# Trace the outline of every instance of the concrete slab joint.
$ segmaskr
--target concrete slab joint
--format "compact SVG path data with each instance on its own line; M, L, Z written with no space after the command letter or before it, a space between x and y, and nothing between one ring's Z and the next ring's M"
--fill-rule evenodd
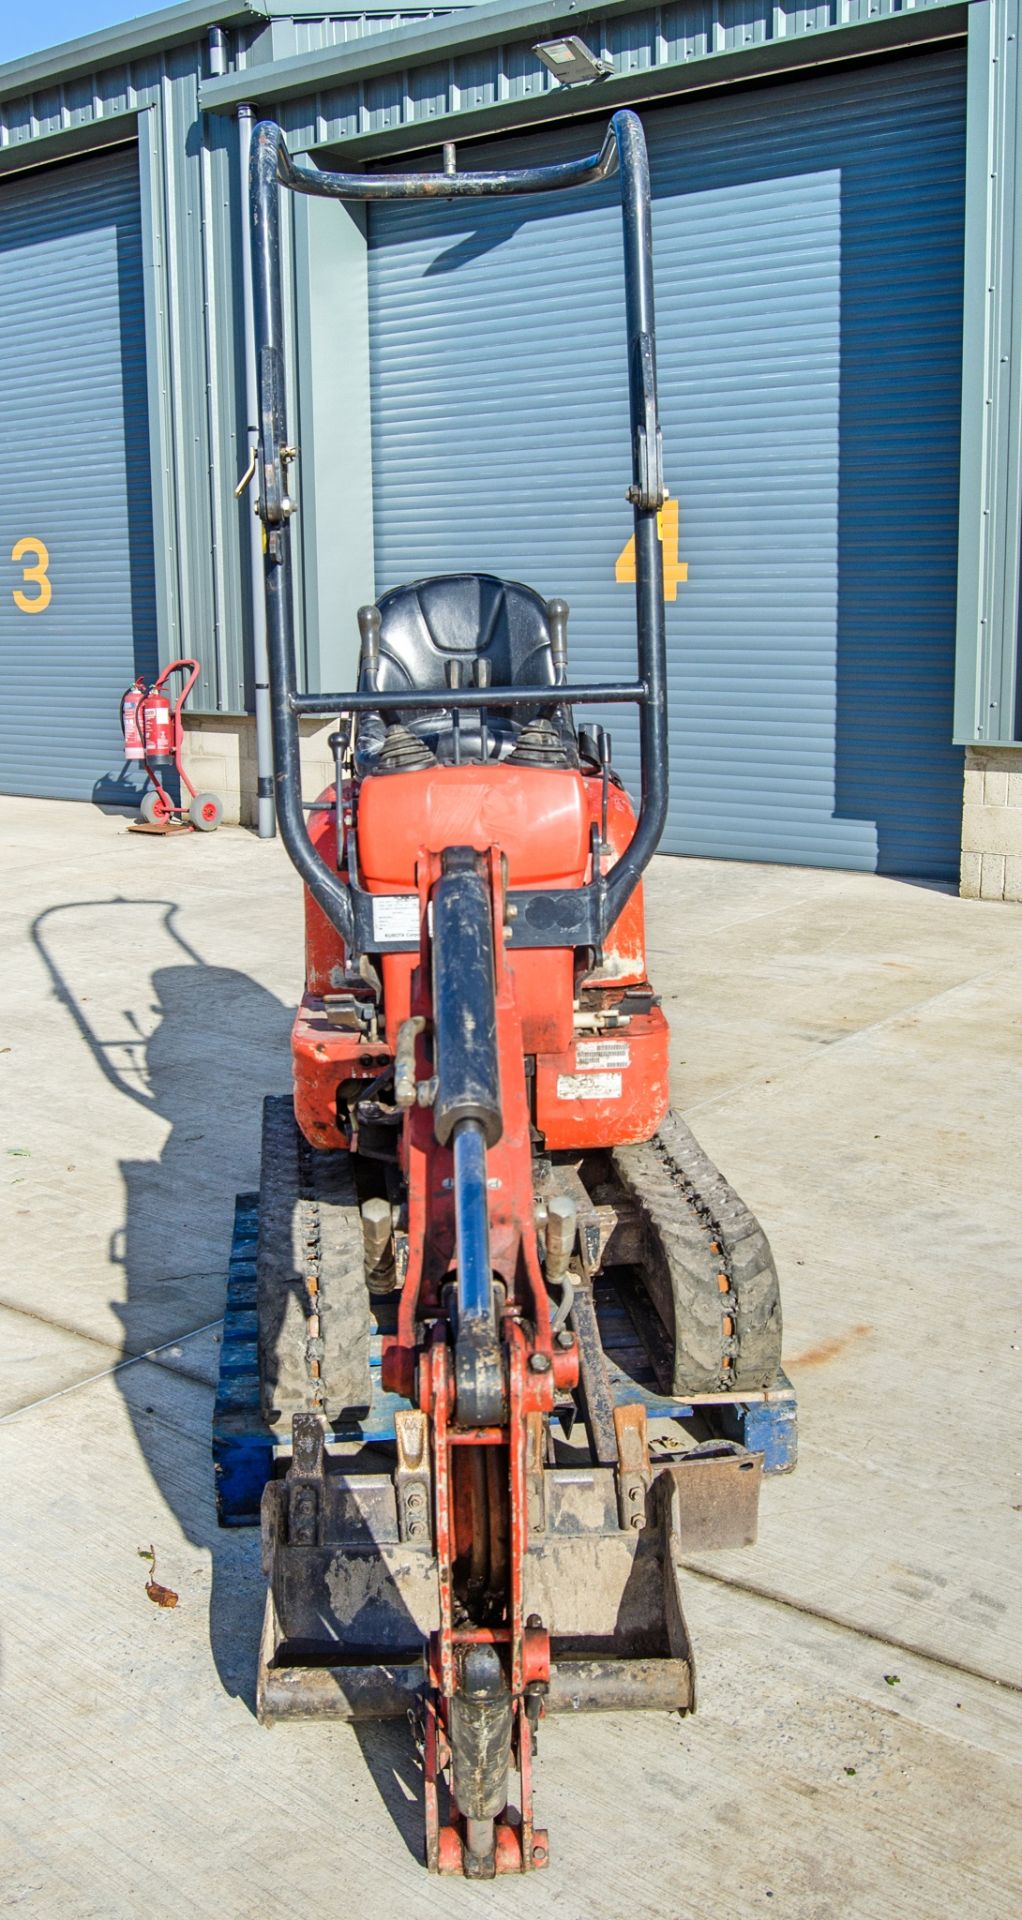
M960 891L964 897L1022 902L1022 746L967 748L966 758Z

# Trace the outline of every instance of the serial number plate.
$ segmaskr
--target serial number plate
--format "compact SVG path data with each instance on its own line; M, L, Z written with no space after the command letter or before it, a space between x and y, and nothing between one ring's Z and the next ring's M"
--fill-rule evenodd
M419 901L417 895L404 896L374 896L372 902L372 918L374 938L381 941L419 942L420 935L419 914Z

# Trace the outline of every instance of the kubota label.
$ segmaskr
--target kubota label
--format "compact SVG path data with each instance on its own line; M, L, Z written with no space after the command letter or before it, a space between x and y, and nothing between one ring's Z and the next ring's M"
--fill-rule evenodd
M580 1041L576 1041L576 1064L579 1069L600 1069L627 1068L630 1064L630 1050L627 1042L619 1040Z
M383 942L398 941L419 944L420 934L418 895L404 896L373 896L372 917L374 938Z
M622 1078L620 1073L577 1073L558 1075L556 1086L557 1098L563 1100L620 1099L622 1091Z

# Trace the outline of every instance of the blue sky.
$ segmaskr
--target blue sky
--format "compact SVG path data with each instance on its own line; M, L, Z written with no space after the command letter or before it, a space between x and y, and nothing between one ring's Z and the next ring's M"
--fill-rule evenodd
M0 64L20 58L150 12L161 10L156 6L146 6L143 0L30 0L22 0L22 4L3 8L3 25L0 31Z

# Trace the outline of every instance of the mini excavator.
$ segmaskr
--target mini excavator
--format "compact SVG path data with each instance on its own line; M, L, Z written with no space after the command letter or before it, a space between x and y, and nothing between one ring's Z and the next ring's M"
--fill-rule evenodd
M694 1664L682 1606L682 1557L754 1540L763 1455L728 1437L716 1416L771 1396L780 1376L781 1317L775 1268L762 1229L669 1106L667 1021L646 969L641 878L664 828L668 797L663 576L657 517L665 498L656 384L649 170L641 121L620 110L593 156L516 171L342 175L295 164L275 123L255 129L251 173L260 439L258 455L278 827L306 891L306 986L293 1031L294 1094L265 1102L256 1284L261 1415L279 1456L261 1501L268 1592L257 1690L263 1720L412 1718L422 1756L427 1867L479 1879L546 1866L549 1836L533 1817L533 1764L543 1717L561 1711L694 1708ZM372 202L576 191L617 174L621 181L635 545L637 672L610 684L570 680L566 602L492 574L454 573L397 586L358 612L361 668L353 691L300 693L296 682L281 280L280 197L290 191ZM299 778L299 720L336 715L334 783L305 816ZM642 773L636 811L613 767L607 731L574 710L637 706Z

